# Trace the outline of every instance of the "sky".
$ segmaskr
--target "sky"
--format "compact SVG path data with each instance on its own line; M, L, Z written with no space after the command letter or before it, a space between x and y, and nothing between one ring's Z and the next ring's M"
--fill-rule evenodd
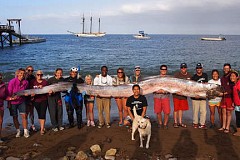
M216 35L220 34L227 35L240 35L240 0L7 0L9 1L0 0L0 20L1 24L6 24L8 18L18 18L22 19L21 24L21 31L25 34L67 34L68 30L75 32L82 32L82 19L83 13L86 19L85 31L89 32L90 17L92 14L93 20L93 31L98 31L98 18L101 17L101 31L107 32L107 34L132 34L136 33L140 30L144 30L147 34L207 34Z

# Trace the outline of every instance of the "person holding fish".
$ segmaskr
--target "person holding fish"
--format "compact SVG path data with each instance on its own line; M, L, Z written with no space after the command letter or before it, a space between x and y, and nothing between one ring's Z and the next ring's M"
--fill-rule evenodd
M116 97L115 100L116 101L119 113L119 120L120 120L118 125L121 126L123 126L123 121L128 114L128 111L126 105L127 97ZM113 79L113 85L120 85L129 84L130 82L129 78L125 75L124 70L123 68L118 68L117 71L117 77L116 75Z
M104 125L104 121L103 112L105 112L105 123L107 128L110 128L110 116L111 102L111 98L109 98L97 96L96 101L97 106L98 110L99 123L98 128L102 128ZM107 74L108 72L108 67L106 66L102 66L101 69L101 74L96 76L94 79L94 85L97 85L108 86L112 85L112 77Z
M1 73L0 74L0 143L1 143L3 142L1 134L3 121L4 111L4 100L6 99L7 95L7 88L5 84L2 79L3 79L3 77Z
M64 127L62 126L63 120L63 109L61 97L61 92L53 92L53 90L49 90L48 103L48 108L50 116L50 118L52 125L53 128L51 129L55 132L57 132L59 130L64 130ZM49 85L64 81L64 78L62 77L63 71L61 68L57 68L55 72L55 75L48 80L48 83Z
M16 72L16 77L11 80L10 81L8 84L8 95L7 100L10 101L11 105L10 109L9 107L10 114L13 118L14 125L16 129L17 133L16 136L17 138L21 136L20 125L18 119L18 110L20 114L22 119L22 125L24 129L24 137L27 138L30 136L27 127L27 117L26 110L25 97L23 96L17 96L13 94L16 93L16 92L27 89L29 84L27 80L25 80L25 69L21 68L19 68Z
M140 66L135 66L134 75L133 74L130 78L130 82L136 84L140 82L141 81L142 81L141 71Z

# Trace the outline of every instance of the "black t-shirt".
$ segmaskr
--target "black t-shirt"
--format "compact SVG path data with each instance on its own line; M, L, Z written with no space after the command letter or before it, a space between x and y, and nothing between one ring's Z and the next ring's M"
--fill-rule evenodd
M141 116L143 111L143 107L147 107L148 106L146 97L144 95L140 95L136 100L133 95L131 96L127 99L126 106L131 108L131 111L134 116L133 109L134 105L135 106L137 113L137 114Z
M206 73L202 73L202 74L203 75L199 76L197 74L193 74L195 75L190 79L199 83L207 83L208 81L208 75ZM192 98L190 99L197 100L205 100L201 98L195 99L197 98Z
M65 82L71 82L79 84L84 83L84 80L81 78L78 79L77 77L73 78L70 76L64 79Z

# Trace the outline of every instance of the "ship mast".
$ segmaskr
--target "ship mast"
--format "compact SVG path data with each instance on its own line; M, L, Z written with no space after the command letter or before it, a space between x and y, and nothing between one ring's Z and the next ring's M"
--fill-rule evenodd
M84 24L85 22L84 13L82 19L83 19L82 24L83 22L82 32L84 35Z
M99 24L98 33L100 33L100 16L99 19Z
M92 17L91 15L90 22L90 35L92 32Z

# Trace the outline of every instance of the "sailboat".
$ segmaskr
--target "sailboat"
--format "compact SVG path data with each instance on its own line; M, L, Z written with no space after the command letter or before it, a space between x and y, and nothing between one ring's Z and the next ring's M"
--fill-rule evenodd
M98 28L98 32L92 32L92 19L93 19L91 15L90 20L90 31L89 33L85 32L85 18L83 14L82 21L83 19L82 24L83 24L82 29L82 33L76 33L69 31L68 32L73 34L78 37L102 37L106 35L106 32L100 32L100 17L98 21L99 25Z

